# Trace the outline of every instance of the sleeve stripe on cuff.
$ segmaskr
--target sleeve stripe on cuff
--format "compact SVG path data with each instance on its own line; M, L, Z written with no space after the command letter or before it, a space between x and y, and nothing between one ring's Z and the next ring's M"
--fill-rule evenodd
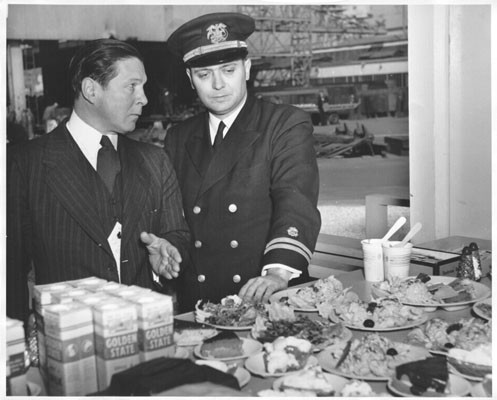
M278 238L274 239L267 244L264 253L265 254L272 250L279 249L285 249L294 251L300 254L309 262L310 262L312 255L311 251L304 245L300 242L293 239L287 238L281 237L283 238Z

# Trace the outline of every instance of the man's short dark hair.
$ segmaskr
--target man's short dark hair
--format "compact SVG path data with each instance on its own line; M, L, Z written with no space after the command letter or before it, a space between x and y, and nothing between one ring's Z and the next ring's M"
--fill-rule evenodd
M89 77L98 82L101 86L105 88L109 82L117 75L115 65L117 61L130 58L136 58L143 62L143 58L136 48L128 43L114 39L99 39L87 43L78 50L71 60L69 66L69 75L74 99L78 96L81 91L81 84L84 78Z

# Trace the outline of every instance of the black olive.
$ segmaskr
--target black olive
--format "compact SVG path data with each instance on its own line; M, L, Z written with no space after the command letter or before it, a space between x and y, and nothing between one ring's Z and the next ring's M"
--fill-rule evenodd
M398 355L398 353L395 348L389 348L386 353L386 354L390 356L394 356Z
M449 342L447 343L445 343L444 347L450 349L450 348L454 348L454 344L453 344Z
M446 333L449 334L453 331L457 331L459 330L463 327L461 323L456 323L449 325L446 329Z
M370 319L366 319L363 323L363 324L365 327L370 328L374 327L375 324L373 320Z
M372 313L373 313L376 307L377 307L377 303L375 302L370 302L368 305L367 310L365 311Z

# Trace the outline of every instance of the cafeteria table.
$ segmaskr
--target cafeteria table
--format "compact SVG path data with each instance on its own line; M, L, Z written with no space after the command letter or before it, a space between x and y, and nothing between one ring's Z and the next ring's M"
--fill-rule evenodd
M350 287L353 291L357 293L361 299L367 301L371 300L371 283L364 281L363 269L353 271L337 274L335 277L342 282L344 288ZM256 396L259 391L271 388L275 378L263 378L258 376L252 375L250 380L242 389L244 396ZM471 305L465 308L457 311L446 311L440 308L433 312L429 313L429 318L438 317L442 318L450 322L455 322L462 318L471 316L476 317L472 310ZM409 329L403 330L389 331L379 333L392 341L401 342L405 342ZM388 390L386 381L368 381L373 390L378 396L385 395L389 396L393 394ZM31 368L28 372L28 379L43 386L40 377L39 372L37 368ZM185 320L194 321L194 312L176 315L175 318ZM359 338L370 332L357 330L352 330L353 338ZM491 288L491 281L487 276L480 282ZM246 337L250 335L250 330L245 331L237 331L240 337ZM190 358L195 358L192 347L188 349ZM304 313L312 317L317 315L317 313ZM470 384L474 387L479 382L470 381ZM42 396L46 393L42 386ZM311 282L299 286L313 284ZM243 359L239 364L243 366Z
M342 282L344 288L350 287L352 291L356 292L361 299L367 301L371 301L371 283L365 281L362 268L354 271L338 274L334 277ZM457 311L446 311L440 308L433 312L429 312L429 318L439 317L450 322L455 322L466 317L476 317L472 310L471 305L465 308ZM270 389L275 378L264 378L252 375L249 383L241 389L249 396L257 396L258 392L264 389ZM382 332L379 333L392 341L401 342L405 342L409 329ZM388 390L386 381L368 381L373 390L376 394L393 395ZM175 318L194 321L194 312L177 315ZM352 330L353 334L353 338L359 338L370 332L357 330ZM485 278L480 282L491 288L491 279ZM238 331L239 336L245 337L250 335L250 330L245 331ZM304 313L312 317L317 315L317 313ZM470 381L470 385L476 385L478 382ZM300 286L304 286L313 283L309 282Z

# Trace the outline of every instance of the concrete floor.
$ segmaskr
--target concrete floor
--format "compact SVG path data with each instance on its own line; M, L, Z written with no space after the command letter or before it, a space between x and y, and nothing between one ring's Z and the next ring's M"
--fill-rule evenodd
M405 197L409 197L409 155L400 156L387 153L385 157L377 156L367 156L351 158L318 158L318 164L320 175L320 193L318 205L322 216L322 223L321 232L336 235L358 238L365 238L365 195L377 193ZM408 135L407 118L391 118L387 117L363 121L375 137L375 143L382 143L384 136L403 135ZM404 207L388 207L388 220L390 226L401 215L405 216L408 221L392 239L402 238L409 229L409 209ZM315 133L334 132L334 126L322 127L315 127ZM351 128L362 121L343 121Z

